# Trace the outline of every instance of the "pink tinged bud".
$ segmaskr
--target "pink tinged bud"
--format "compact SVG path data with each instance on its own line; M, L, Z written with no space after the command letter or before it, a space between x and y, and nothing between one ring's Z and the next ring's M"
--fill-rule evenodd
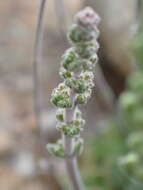
M79 24L85 26L91 26L98 25L100 21L100 18L96 12L90 7L86 7L86 8L79 12L75 17L75 21Z

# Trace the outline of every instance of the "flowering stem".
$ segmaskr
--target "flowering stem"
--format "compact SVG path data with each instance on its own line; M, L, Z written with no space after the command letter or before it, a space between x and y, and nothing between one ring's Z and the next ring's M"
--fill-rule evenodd
M74 190L84 190L84 186L82 182L77 164L76 156L81 154L83 147L83 140L80 136L82 130L84 129L85 121L82 117L82 113L79 108L82 103L82 105L86 104L90 97L91 97L92 89L94 85L94 69L98 59L97 53L99 46L97 39L99 35L99 31L97 27L100 20L99 16L95 13L93 9L88 7L78 13L75 17L75 23L71 27L68 33L68 37L70 44L71 42L72 47L67 50L62 57L62 60L59 74L64 81L57 86L52 92L51 101L54 105L58 107L56 117L58 121L57 125L57 129L62 133L63 138L57 141L57 143L47 145L48 151L54 155L65 158L67 170L69 174Z
M66 157L65 159L67 171L70 179L73 186L73 189L76 190L84 190L84 185L83 185L79 170L76 157L74 156L72 157ZM67 153L71 152L73 148L73 146L72 139L64 135L63 136L64 143L65 149L65 153L67 150Z

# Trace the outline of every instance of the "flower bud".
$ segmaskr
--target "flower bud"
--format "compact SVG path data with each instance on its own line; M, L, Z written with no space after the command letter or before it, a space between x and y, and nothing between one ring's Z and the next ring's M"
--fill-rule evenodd
M73 73L69 71L68 71L62 67L61 68L59 72L60 76L64 79L65 79L69 78L73 76Z
M73 146L74 152L75 153L79 155L83 152L83 150L84 143L83 139L79 138L74 142L74 148Z
M96 64L98 61L98 57L96 53L92 55L89 60L94 64Z
M75 48L71 48L69 49L68 49L62 57L62 66L66 69L70 71L71 70L73 69L70 68L73 63L74 65L74 63L77 59L78 57L76 53Z
M56 118L60 121L64 121L65 119L65 109L59 108L56 113Z
M77 93L83 93L87 90L88 86L89 85L85 82L83 82L85 81L81 79L71 78L66 80L66 85L71 88Z
M80 128L80 130L83 130L83 128L85 124L85 120L81 118L82 119L78 119L73 121L74 125Z
M96 42L91 42L82 44L78 44L76 47L76 51L80 56L82 58L86 59L90 59L90 57L94 55L98 50L99 48L99 44L95 41Z
M80 129L76 127L73 125L69 125L64 131L64 133L66 136L73 137L79 134L80 133Z
M71 28L68 35L69 38L72 43L81 43L93 40L94 36L95 36L94 33L95 32L89 32L83 27L79 25L75 24L71 27Z
M80 25L87 27L87 26L98 25L100 21L100 18L96 12L95 14L95 11L90 7L88 7L78 13L75 17L76 24L77 23Z
M49 143L47 146L47 151L48 149L49 153L53 154L54 156L63 157L64 157L64 149L63 144L61 140L58 140L60 141L56 141L58 142L54 144L53 143Z
M86 83L88 87L92 88L94 85L93 80L94 82L94 76L93 72L89 71L84 71L86 72L82 72L80 75L80 78Z
M51 102L58 107L63 108L71 108L72 106L72 101L70 97L70 88L68 87L63 83L61 84L56 88L53 90L51 97Z
M81 104L86 104L88 100L91 96L91 92L92 92L90 88L85 92L85 93L77 95L75 99L75 103L76 105Z
M69 137L73 137L78 135L80 133L81 129L80 127L75 125L74 121L67 123L62 122L64 123L58 123L57 128L59 130L65 134L65 135Z

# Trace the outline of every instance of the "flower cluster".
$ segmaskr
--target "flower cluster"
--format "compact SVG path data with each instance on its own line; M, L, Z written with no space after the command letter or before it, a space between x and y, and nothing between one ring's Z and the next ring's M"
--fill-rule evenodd
M71 27L68 33L68 37L70 44L71 42L72 47L65 51L64 55L62 57L61 65L59 73L62 79L64 80L58 87L53 90L51 97L51 101L54 105L58 107L57 114L56 112L56 117L58 121L57 128L62 133L67 136L73 138L74 144L73 153L81 153L82 148L83 144L83 140L80 137L80 133L83 129L86 121L82 118L82 114L79 108L79 104L86 104L89 98L91 97L92 89L94 85L94 75L93 71L98 60L97 52L99 48L99 45L97 41L99 34L97 27L100 20L99 16L89 7L88 7L78 13L75 17L75 23ZM61 140L54 144L47 145L50 152L57 156L64 157L64 146ZM68 109L73 110L74 114L70 120L66 118Z

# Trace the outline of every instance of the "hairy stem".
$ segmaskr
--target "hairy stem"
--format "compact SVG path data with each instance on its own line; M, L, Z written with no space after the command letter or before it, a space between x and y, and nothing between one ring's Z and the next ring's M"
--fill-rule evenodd
M34 76L34 90L35 104L36 120L37 118L38 127L41 128L41 116L43 104L42 101L43 99L41 87L41 81L42 75L41 71L42 57L42 53L43 35L43 20L45 8L46 0L41 0L39 10L38 16L36 29L36 33L34 49L34 61L33 59L34 64L33 68Z
M68 157L65 159L67 171L70 179L73 186L73 189L76 190L84 190L84 185L83 185L79 170L77 163L76 157L75 156L70 158ZM72 138L68 137L64 135L63 138L64 138L65 152L69 152L68 153L72 152Z
M71 155L73 151L73 141L74 139L63 134L63 139L65 151L65 156L67 153L67 157L65 158L66 168L71 182L73 186L73 189L76 190L84 190L84 185L83 185L79 170L76 158L76 157L74 154L72 157L68 157L68 155ZM74 114L76 107L75 105L72 109L66 109L66 121L68 122L72 121L74 117ZM74 91L73 93L72 91L72 98L74 102L75 95Z

